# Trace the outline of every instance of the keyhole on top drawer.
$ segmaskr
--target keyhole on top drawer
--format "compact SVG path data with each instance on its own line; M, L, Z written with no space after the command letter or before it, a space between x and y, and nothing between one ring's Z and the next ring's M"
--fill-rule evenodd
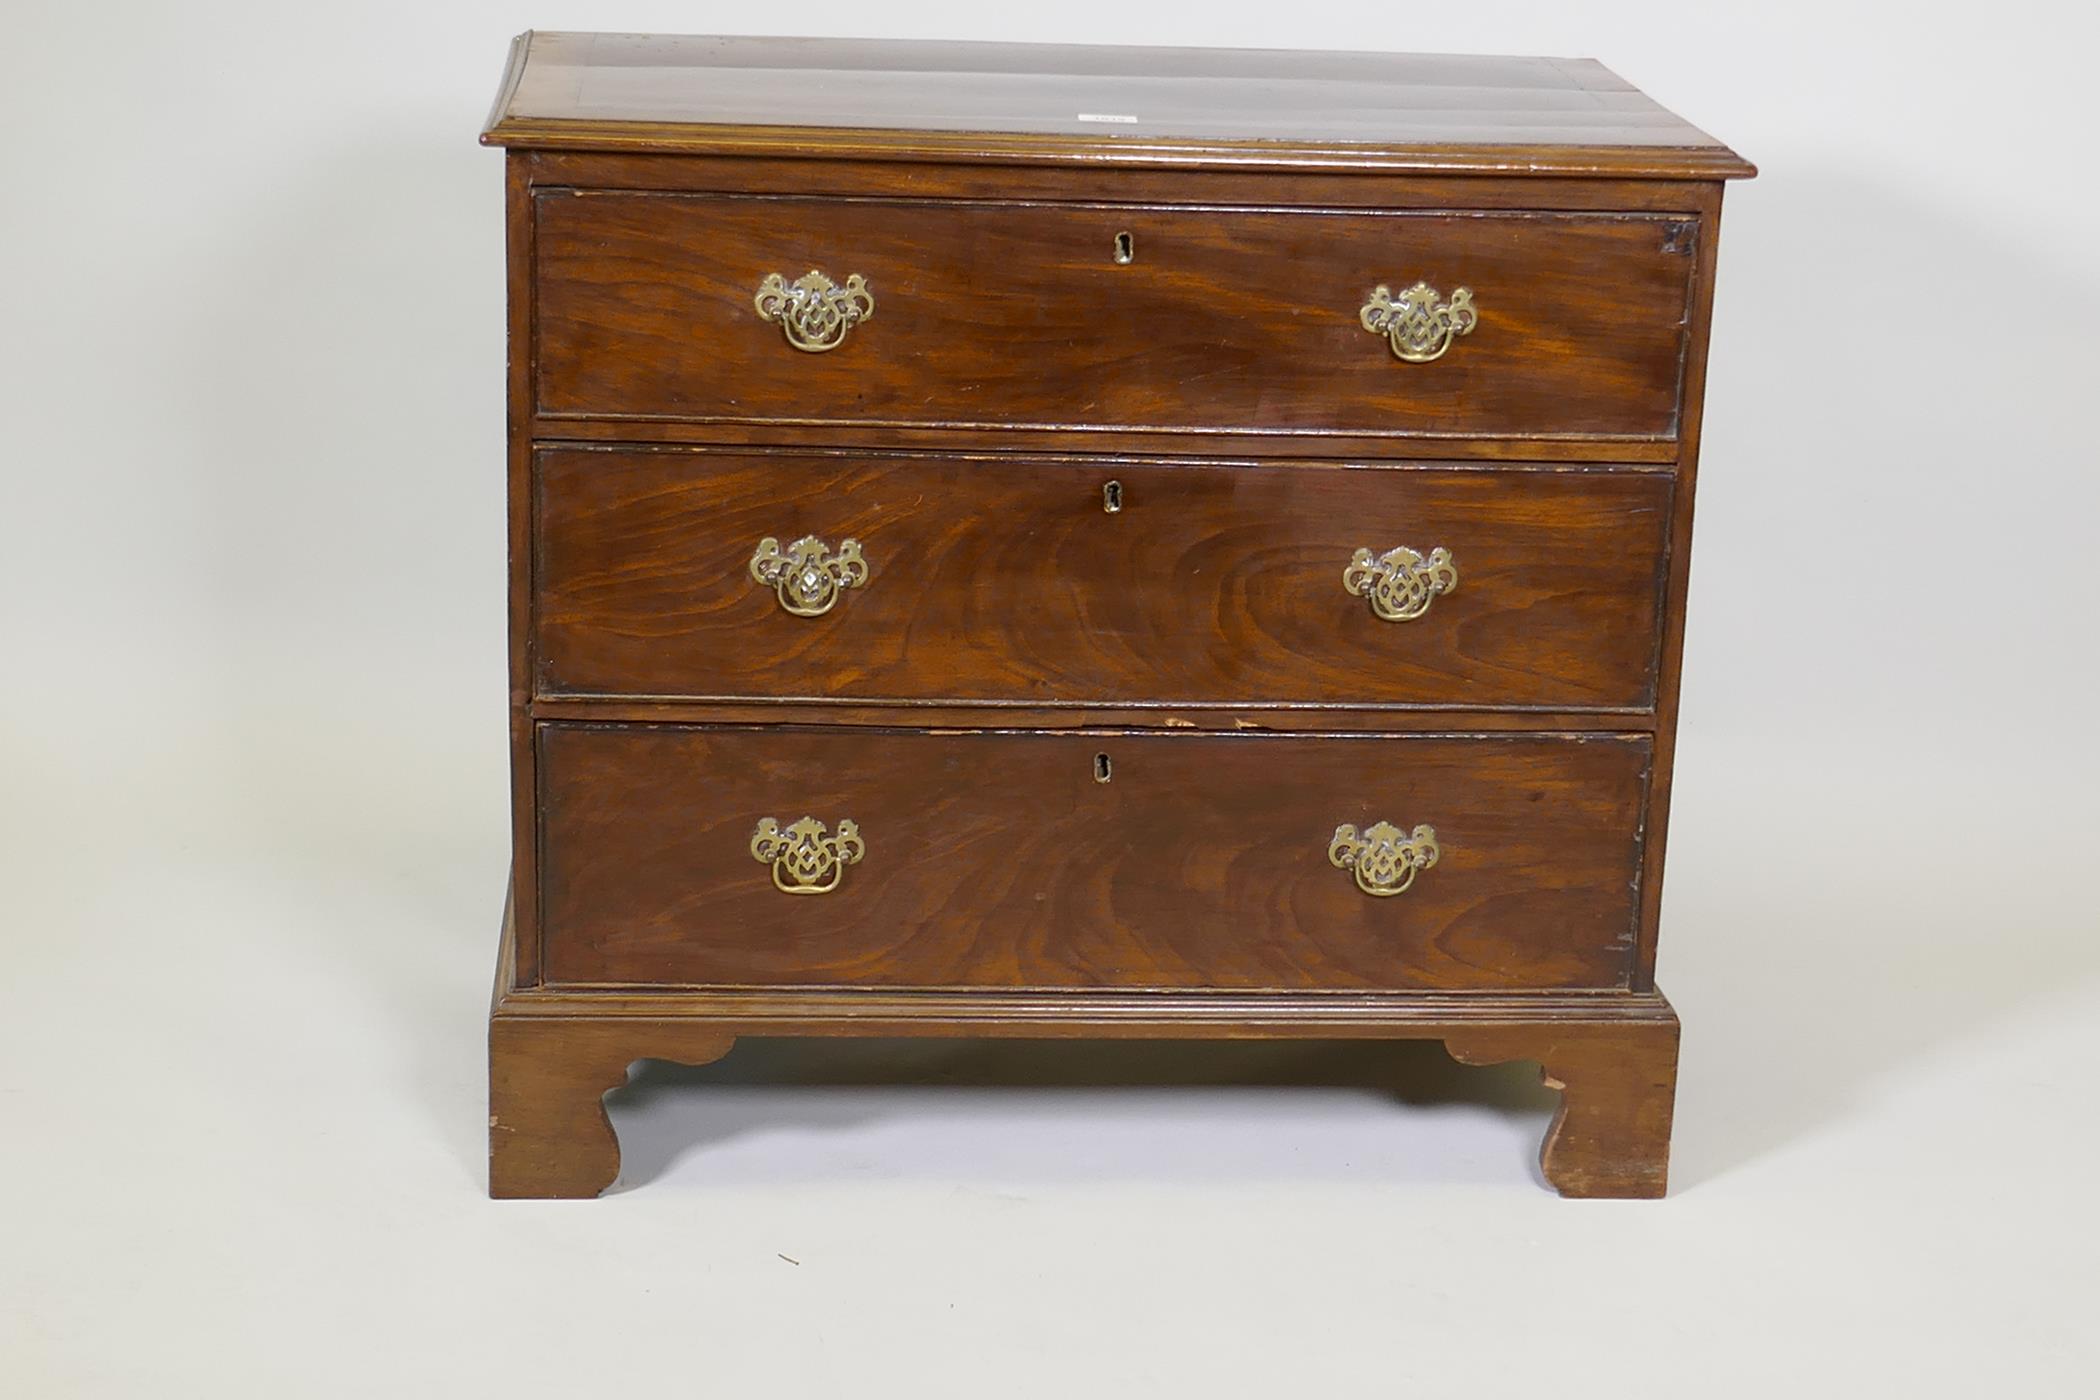
M1123 489L1119 481L1111 480L1104 484L1102 492L1104 513L1118 513L1123 507Z
M1112 779L1112 767L1109 755L1104 752L1095 754L1094 763L1094 780L1098 783L1109 783Z
M1130 264L1134 259L1134 240L1132 234L1127 231L1119 231L1114 237L1114 261L1120 265Z

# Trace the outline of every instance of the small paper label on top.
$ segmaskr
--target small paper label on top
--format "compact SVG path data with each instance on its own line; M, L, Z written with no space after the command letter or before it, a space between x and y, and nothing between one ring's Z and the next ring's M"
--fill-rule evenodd
M1135 114L1082 113L1076 114L1076 120L1083 122L1134 124L1139 120Z

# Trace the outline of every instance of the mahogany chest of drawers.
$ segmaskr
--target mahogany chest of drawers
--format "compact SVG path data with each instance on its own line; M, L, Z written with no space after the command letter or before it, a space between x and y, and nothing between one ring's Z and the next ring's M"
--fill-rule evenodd
M619 1154L601 1099L642 1056L704 1063L747 1035L1439 1038L1462 1061L1537 1060L1564 1098L1543 1150L1545 1176L1567 1195L1660 1195L1665 1181L1679 1026L1653 979L1707 332L1723 181L1751 167L1589 61L535 34L519 39L484 141L508 148L511 680L514 870L490 1029L492 1194L587 1197L615 1179Z

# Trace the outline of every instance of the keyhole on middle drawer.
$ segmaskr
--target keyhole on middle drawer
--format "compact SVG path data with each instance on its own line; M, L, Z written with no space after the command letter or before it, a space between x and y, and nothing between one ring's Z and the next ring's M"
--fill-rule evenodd
M1102 492L1104 513L1119 513L1123 506L1123 488L1118 480L1110 480L1104 484Z
M1120 265L1130 264L1134 259L1134 240L1132 234L1127 231L1120 231L1114 237L1114 261Z
M1106 752L1095 754L1094 763L1094 780L1098 783L1109 783L1112 779L1112 769L1110 757Z

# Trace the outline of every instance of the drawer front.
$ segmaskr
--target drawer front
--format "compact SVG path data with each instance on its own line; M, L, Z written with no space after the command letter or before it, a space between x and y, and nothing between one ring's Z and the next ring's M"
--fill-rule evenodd
M1379 434L1669 438L1676 434L1693 259L1683 221L1664 216L1517 212L1347 212L672 195L555 190L536 196L536 399L540 414L751 423ZM768 321L755 302L773 274L782 281ZM832 285L795 288L814 269Z
M1653 700L1671 479L1662 473L1219 465L560 449L538 454L536 652L541 694L1103 704L1119 702L1639 709ZM799 567L786 561L802 538L814 539Z
M547 977L559 984L1490 990L1624 986L1634 941L1648 741L1638 736L1279 736L797 730L561 724L540 726L541 926Z

